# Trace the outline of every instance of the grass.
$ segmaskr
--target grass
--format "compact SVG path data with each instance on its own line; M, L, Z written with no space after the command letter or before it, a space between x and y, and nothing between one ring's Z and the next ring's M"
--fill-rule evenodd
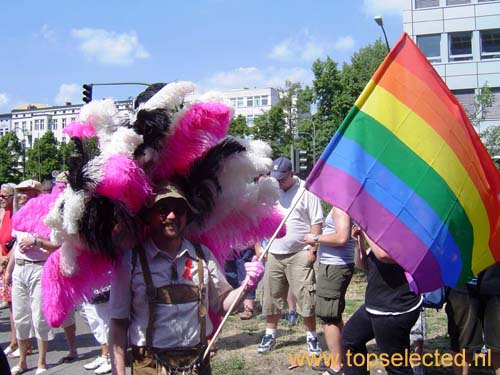
M295 327L288 327L285 321L280 321L277 334L277 348L265 354L258 354L256 350L265 329L265 322L257 316L250 320L244 321L240 320L237 315L233 315L228 320L216 345L218 349L217 355L212 360L213 374L236 375L280 375L284 374L303 375L310 375L314 373L309 366L305 365L288 371L289 362L288 355L301 354L306 354L305 335L301 318L299 318L299 324ZM424 352L434 352L437 348L441 353L449 351L449 341L446 333L447 321L444 309L439 311L426 309L427 325L427 336L424 346ZM348 289L344 316L344 320L348 319L364 301L364 292L366 285L364 274L360 272L356 272ZM428 368L427 374L438 375L453 374L452 368ZM471 371L471 375L482 374L493 374L492 369L476 368ZM318 335L321 346L325 351L326 346L319 322L318 323ZM381 367L380 369L373 369L371 373L381 375L386 373ZM376 344L372 341L369 345L369 351L376 351ZM260 314L260 305L257 301L255 310L256 314ZM261 295L258 290L257 297L258 302Z

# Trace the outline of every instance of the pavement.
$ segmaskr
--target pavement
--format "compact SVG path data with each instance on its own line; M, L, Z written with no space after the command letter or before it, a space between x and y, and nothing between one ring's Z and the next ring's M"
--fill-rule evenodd
M59 328L54 329L55 339L49 342L49 350L47 354L47 359L48 371L43 374L47 375L58 374L83 375L94 375L94 371L84 369L83 365L92 361L101 353L100 346L90 331L88 326L79 314L76 314L76 321L77 327L76 342L78 350L78 355L77 359L70 363L64 364L58 364L59 360L68 354L68 349L65 338L63 329ZM10 333L9 310L4 309L0 311L0 345L2 350L6 348L10 342ZM24 374L31 375L35 374L37 362L37 350L36 339L32 339L33 354L28 357L28 370ZM18 359L9 359L9 363L11 367L16 365ZM130 369L129 367L127 373L130 374Z

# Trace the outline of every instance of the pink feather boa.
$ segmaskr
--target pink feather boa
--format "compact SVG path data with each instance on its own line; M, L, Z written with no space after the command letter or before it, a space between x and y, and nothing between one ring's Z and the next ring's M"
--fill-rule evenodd
M51 230L43 221L46 216L59 195L61 191L54 189L51 194L43 194L31 199L12 216L12 221L13 229L20 231L38 235L43 238L49 238Z
M191 106L183 116L179 119L172 135L168 137L157 167L153 173L154 180L160 180L167 179L175 174L185 175L188 171L189 167L192 162L218 143L221 139L225 137L230 123L231 113L230 109L223 103L209 102L205 103L197 103Z
M108 198L122 202L131 212L136 213L145 205L148 197L152 195L152 189L149 181L143 170L139 167L135 161L130 159L123 155L118 154L109 157L105 162L103 178L97 187L96 192Z
M254 222L249 222L248 218L237 213L225 217L217 226L205 231L197 233L191 233L187 235L191 241L202 243L210 249L219 263L224 265L231 252L226 249L240 249L253 243L261 241L267 238L271 238L283 219L283 216L276 207L270 213L268 208L264 211L269 213L256 219ZM279 238L283 237L286 233L286 227L284 224L277 236ZM238 236L235 238L233 230L238 227Z
M87 249L75 249L78 253L77 259L78 269L76 273L69 277L63 276L60 271L60 250L53 252L49 257L44 266L41 280L42 290L42 305L45 316L49 324L54 327L59 327L64 321L71 310L86 298L90 299L93 293L93 290L107 285L111 282L111 275L112 265L111 261L96 254Z
M69 136L73 138L74 137L82 139L83 138L92 138L96 136L96 131L92 124L89 122L83 124L79 122L71 122L63 131L63 133L65 133L69 135Z

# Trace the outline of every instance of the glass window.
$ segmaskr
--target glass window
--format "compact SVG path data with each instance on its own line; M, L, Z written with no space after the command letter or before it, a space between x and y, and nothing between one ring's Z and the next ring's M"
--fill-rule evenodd
M39 130L39 120L35 120L34 125L34 129L35 131Z
M481 58L483 59L500 58L500 29L494 29L490 30L480 30L481 42Z
M236 107L242 107L244 106L243 101L243 97L239 97L237 98L236 99Z
M57 119L53 119L52 122L52 126L54 130L57 130Z
M472 32L460 32L456 33L449 33L449 49L450 61L461 61L472 60Z
M425 8L434 7L438 7L439 5L439 0L415 0L415 9Z
M264 95L266 96L261 96L261 104L262 106L266 106L269 105L268 95Z
M65 118L63 118L62 121L62 128L64 129L66 126L67 119Z
M236 107L236 98L230 98L230 100L232 107Z
M449 5L456 5L465 4L469 4L472 2L469 0L447 0L446 4Z
M254 105L257 106L261 106L261 96L255 96L254 99Z
M254 115L247 115L246 118L246 123L248 126L252 126L254 123Z
M434 34L432 35L423 35L417 36L417 45L428 59L431 62L441 62L440 50L441 34Z
M40 130L44 130L44 126L45 124L44 119L41 119L40 122Z
M479 3L486 2L496 1L498 0L478 0Z
M452 91L453 93L469 116L473 115L474 109L473 102L475 93L474 89L465 89L461 90L454 90Z
M247 97L247 107L252 107L254 106L253 97Z

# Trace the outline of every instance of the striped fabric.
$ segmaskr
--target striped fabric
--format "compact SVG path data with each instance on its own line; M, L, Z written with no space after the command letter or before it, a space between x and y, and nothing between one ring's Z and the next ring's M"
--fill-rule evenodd
M328 202L346 211L364 229L368 236L384 249L407 271L412 275L420 292L433 290L442 285L455 286L465 283L474 275L500 259L499 217L500 175L461 106L434 69L407 34L403 34L372 78L323 153L306 182L306 188Z

